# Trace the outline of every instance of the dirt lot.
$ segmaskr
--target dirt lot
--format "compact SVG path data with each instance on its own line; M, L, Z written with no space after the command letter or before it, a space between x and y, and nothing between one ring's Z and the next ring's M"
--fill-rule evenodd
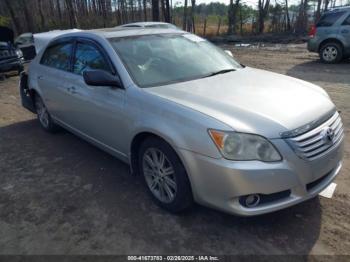
M304 45L287 46L258 48L235 48L229 46L243 64L274 71L307 80L324 87L329 93L341 111L347 135L344 166L336 181L338 185L333 199L316 198L291 208L267 215L250 218L240 218L198 206L189 212L179 216L172 215L155 206L147 195L143 186L138 178L129 176L129 167L66 131L53 135L43 132L32 114L21 108L17 87L18 77L12 77L0 83L0 254L180 254L350 254L350 133L350 61L337 65L324 65L319 62L317 56L306 52Z

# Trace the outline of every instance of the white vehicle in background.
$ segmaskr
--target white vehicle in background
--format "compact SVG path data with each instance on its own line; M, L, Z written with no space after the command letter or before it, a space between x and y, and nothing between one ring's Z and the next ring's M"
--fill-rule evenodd
M118 28L120 27L139 28L156 28L173 29L179 29L174 25L169 23L161 22L137 22L133 23L130 23L118 26Z
M54 30L46 32L38 33L33 35L35 46L35 50L37 54L39 54L41 50L45 48L52 39L61 35L69 33L78 32L83 31L79 29L68 29L66 30Z
M36 52L35 50L33 34L29 32L19 35L16 39L15 38L14 44L16 47L16 48L20 49L23 54L23 57L25 61L30 61L36 56Z

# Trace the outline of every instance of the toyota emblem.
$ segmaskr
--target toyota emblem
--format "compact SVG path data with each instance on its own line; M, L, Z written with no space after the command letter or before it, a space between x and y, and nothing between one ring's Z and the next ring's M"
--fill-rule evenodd
M330 127L325 127L321 132L321 136L323 141L327 144L331 144L333 141L335 134L334 130Z

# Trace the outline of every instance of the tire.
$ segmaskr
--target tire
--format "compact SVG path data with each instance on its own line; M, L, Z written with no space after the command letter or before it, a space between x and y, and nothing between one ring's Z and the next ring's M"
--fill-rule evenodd
M148 191L157 205L173 213L177 213L185 210L191 207L193 203L192 191L188 177L184 167L176 153L171 147L171 146L161 139L150 137L143 142L140 148L138 156L138 163L139 171L143 178Z
M54 123L42 99L39 95L36 94L34 100L35 98L35 108L37 115L38 120L42 128L46 131L52 133L56 132L58 130L58 126Z
M333 42L330 42L325 44L320 48L319 54L321 61L328 64L332 64L340 62L343 58L343 49L341 45L337 43Z

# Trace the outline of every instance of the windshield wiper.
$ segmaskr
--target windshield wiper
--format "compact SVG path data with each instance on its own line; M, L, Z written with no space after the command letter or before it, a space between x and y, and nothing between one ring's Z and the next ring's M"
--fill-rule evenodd
M209 74L203 77L204 78L214 76L220 74L228 73L229 72L236 71L236 69L222 69L224 70L220 70Z

